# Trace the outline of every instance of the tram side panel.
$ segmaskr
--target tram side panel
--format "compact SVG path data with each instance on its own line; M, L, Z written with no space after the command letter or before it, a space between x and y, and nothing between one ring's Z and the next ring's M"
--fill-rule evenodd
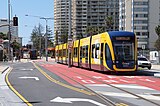
M58 44L55 48L55 61L58 62L59 62L59 53L58 46L59 48Z
M67 64L67 44L65 44L67 43L63 44L62 54L63 52L62 56L62 60L63 64Z
M90 37L86 37L88 38L84 38L80 40L79 53L80 53L79 58L79 65L80 67L89 68L89 52L90 44L89 40L90 42Z
M104 71L103 60L104 59L103 56L104 52L103 54L103 44L104 46L102 38L102 34L97 34L99 35L92 36L91 45L91 57L90 55L91 61L91 69L97 70Z
M63 63L63 58L62 60L63 52L63 47L62 49L63 45L61 45L63 44L59 45L59 63Z

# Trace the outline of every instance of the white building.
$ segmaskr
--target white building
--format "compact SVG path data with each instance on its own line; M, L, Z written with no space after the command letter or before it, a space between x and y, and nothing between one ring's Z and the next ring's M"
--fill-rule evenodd
M144 53L143 55L149 56L149 50L151 50L155 49L154 44L158 37L155 32L155 28L160 22L160 0L120 0L120 7L119 11L120 15L119 14L120 20L119 19L120 28L118 29L122 30L131 31L135 31L133 32L137 35L138 41L138 50L140 53L140 54Z

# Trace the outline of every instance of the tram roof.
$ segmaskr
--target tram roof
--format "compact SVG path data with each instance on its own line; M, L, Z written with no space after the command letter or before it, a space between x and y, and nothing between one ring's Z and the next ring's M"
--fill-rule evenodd
M111 37L118 36L135 36L133 32L125 31L109 31L108 33Z

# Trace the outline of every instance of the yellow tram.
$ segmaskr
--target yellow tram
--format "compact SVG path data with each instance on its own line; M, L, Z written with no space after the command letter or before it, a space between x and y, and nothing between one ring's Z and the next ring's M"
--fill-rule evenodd
M71 65L81 67L97 70L104 71L122 71L120 72L127 71L136 71L137 69L137 40L135 35L133 32L121 31L109 31L111 32L106 32L92 36L77 40L73 42L73 47L71 53ZM68 45L66 42L65 44L61 44L56 46L56 62L61 63L67 64L68 62Z

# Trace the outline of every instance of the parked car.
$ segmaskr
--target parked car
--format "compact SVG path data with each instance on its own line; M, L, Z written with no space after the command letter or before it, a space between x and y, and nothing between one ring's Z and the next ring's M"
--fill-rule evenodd
M142 56L138 56L138 67L146 68L144 67L146 67L150 70L152 66L151 63L146 57Z

